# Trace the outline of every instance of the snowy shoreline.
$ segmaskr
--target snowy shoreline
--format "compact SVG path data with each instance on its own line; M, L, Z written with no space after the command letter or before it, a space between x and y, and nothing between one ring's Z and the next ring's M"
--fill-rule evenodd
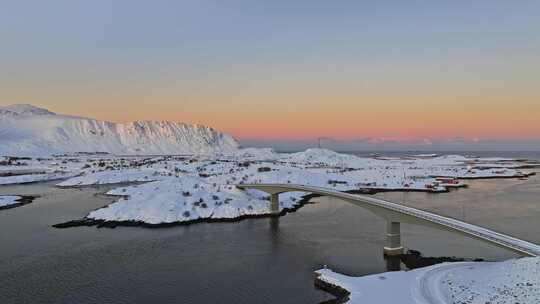
M322 269L315 271L315 285L320 288L329 292L337 297L336 302L353 304L374 303L386 304L395 303L412 304L435 303L500 303L511 304L518 303L531 304L540 302L540 257L515 259L501 262L466 262L444 263L408 271L389 272L358 277L353 277L337 273L329 269Z
M36 196L32 196L24 195L26 196L18 195L0 195L0 210L2 210L14 208L22 206L28 204L32 203Z

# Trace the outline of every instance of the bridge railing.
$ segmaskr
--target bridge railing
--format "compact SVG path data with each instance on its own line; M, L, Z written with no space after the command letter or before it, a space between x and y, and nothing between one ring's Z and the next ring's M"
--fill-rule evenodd
M287 192L295 191L306 192L363 202L371 205L390 210L443 226L487 241L531 256L540 256L540 246L493 230L472 224L467 223L453 218L447 217L430 212L376 198L342 192L331 189L320 187L289 184L240 184L238 188L252 188L262 190L265 188L280 188Z

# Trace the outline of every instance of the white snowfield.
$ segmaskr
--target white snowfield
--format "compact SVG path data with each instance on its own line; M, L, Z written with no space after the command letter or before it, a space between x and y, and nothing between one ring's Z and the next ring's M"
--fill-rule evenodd
M21 197L20 196L0 196L0 207L4 207L15 204L20 203L17 201L21 199Z
M210 219L232 219L252 215L262 215L270 213L268 201L258 193L246 193L238 189L233 185L214 185L197 178L187 176L176 179L169 179L158 182L153 182L145 184L119 188L111 190L107 194L111 195L128 196L104 208L99 209L90 213L86 218L111 221L136 221L151 224L158 224ZM294 207L293 199L284 204L281 208L290 208Z
M56 114L48 110L25 104L0 107L0 155L33 156L41 156L71 152L107 152L117 154L136 154L145 155L221 153L235 151L239 146L236 140L232 137L206 126L163 121L138 121L122 124L86 118Z
M409 271L391 272L361 277L352 277L336 273L328 269L323 269L316 271L319 280L334 286L340 287L350 292L347 303L352 304L376 303L381 304L452 304L457 303L484 304L488 303L495 304L533 304L540 303L540 257L507 260L503 262L478 262L444 263Z

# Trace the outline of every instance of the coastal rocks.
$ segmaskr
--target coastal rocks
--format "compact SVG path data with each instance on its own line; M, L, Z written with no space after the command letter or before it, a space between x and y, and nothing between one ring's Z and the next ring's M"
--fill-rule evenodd
M452 257L424 257L421 252L414 250L409 250L405 253L399 255L399 258L403 264L405 264L408 269L413 269L430 266L437 264L448 262L463 262L468 261L481 262L485 260L481 258L471 259Z

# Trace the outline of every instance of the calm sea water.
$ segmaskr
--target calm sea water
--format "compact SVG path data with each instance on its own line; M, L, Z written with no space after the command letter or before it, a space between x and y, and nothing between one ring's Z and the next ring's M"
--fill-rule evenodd
M295 213L277 219L250 219L235 223L216 223L155 229L132 227L119 227L115 229L98 229L94 227L55 229L52 224L82 217L92 210L109 204L113 199L98 194L107 189L57 189L50 183L0 187L0 194L42 194L34 203L17 208L0 211L0 303L308 303L319 303L333 297L313 286L313 271L327 265L332 269L353 275L362 275L383 272L386 268L382 253L385 224L383 220L360 208L340 202L322 202L305 206ZM534 176L527 180L478 180L469 182L470 188L443 194L411 193L384 193L377 196L409 205L462 219L535 242L540 242L540 176ZM514 257L512 253L462 236L423 227L402 225L404 245L432 256L484 257L493 261Z

